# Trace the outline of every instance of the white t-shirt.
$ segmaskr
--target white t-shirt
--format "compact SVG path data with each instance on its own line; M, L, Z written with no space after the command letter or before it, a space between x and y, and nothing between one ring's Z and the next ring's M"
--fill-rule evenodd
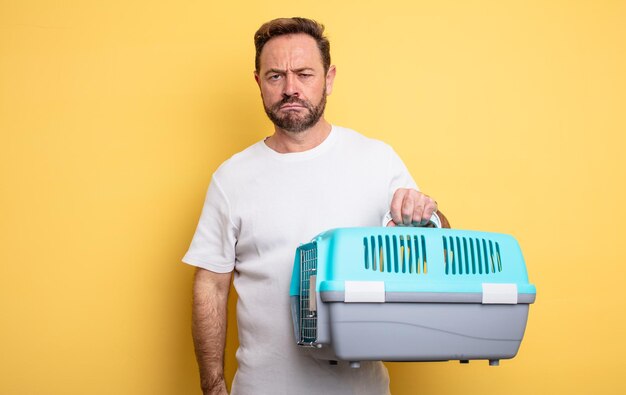
M293 333L290 309L289 289L295 251L299 244L307 242L320 232L336 227L381 226L381 220L389 208L394 191L398 188L417 188L407 169L391 147L379 141L370 139L349 129L333 126L330 134L319 146L304 152L281 154L271 149L262 140L224 162L213 175L200 220L189 250L183 259L185 263L220 273L234 271L234 285L238 294L237 313L240 346L236 353L239 366L232 387L232 395L308 395L387 394L389 378L384 365L379 362L363 362L358 369L350 368L345 361L333 366L326 361L314 359L297 346Z

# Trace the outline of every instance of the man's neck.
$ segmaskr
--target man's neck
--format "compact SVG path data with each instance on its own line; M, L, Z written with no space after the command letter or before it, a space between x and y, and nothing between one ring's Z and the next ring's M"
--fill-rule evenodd
M265 144L270 148L279 153L291 153L307 151L318 146L327 138L331 131L332 127L323 117L315 125L308 129L297 133L289 132L279 128L275 127L275 133L265 140Z

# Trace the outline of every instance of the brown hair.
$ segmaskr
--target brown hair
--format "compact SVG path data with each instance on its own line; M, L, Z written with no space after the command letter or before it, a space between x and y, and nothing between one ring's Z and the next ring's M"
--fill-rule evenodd
M329 40L324 35L324 25L310 19L298 17L291 18L278 18L265 23L258 29L254 36L256 52L255 61L255 68L258 73L260 64L260 55L265 44L272 38L283 35L303 33L308 35L315 39L320 52L325 72L328 72L331 61Z

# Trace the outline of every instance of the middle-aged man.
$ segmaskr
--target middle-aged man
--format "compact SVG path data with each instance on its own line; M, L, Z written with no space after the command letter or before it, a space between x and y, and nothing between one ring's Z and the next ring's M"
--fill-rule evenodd
M197 267L194 283L193 334L203 393L208 394L227 394L223 371L227 300L232 272L238 297L237 312L240 345L237 353L238 369L232 385L232 394L254 395L337 394L380 395L389 393L388 373L381 362L364 362L358 370L343 362L334 365L309 357L295 343L291 321L288 292L295 248L323 231L334 227L396 225L425 225L437 209L436 201L420 192L403 163L388 145L365 137L352 130L330 124L324 117L326 98L332 91L337 68L330 63L329 41L323 35L324 27L314 21L302 18L284 18L265 23L255 34L256 58L254 75L260 91L266 113L274 124L274 134L230 158L213 174L200 220L190 247L182 261Z

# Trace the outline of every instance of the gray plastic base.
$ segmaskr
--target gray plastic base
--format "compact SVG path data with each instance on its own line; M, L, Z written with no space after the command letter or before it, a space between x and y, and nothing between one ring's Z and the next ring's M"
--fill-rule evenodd
M328 323L318 322L319 325L329 324L331 344L323 344L321 350L311 349L313 356L322 359L336 359L348 361L383 360L388 361L431 361L484 359L489 360L507 359L516 356L525 330L529 306L525 304L509 305L458 304L436 303L338 303L324 303L328 310Z

